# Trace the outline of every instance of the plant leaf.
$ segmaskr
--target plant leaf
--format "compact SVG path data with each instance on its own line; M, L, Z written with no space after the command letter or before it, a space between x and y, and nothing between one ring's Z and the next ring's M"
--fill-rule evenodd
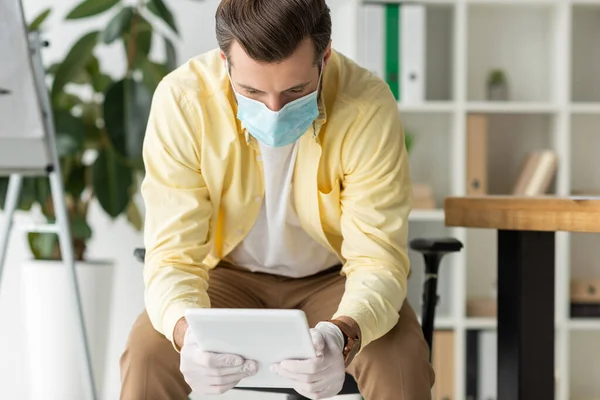
M111 149L102 149L92 168L92 182L95 193L102 208L106 211L109 216L115 218L121 214L126 208L129 202L129 190L133 180L131 172L128 167L119 160L117 154Z
M100 64L98 59L96 56L92 55L89 59L89 60L85 66L85 71L92 77L100 73Z
M140 21L138 27L137 41L136 52L138 57L142 57L144 58L148 56L150 52L152 44L153 31L153 27L149 22L144 19L140 17Z
M67 14L66 19L73 19L84 18L96 15L108 10L117 4L120 0L85 0L75 7Z
M177 56L176 52L175 47L171 40L166 37L164 39L165 43L166 59L166 65L167 69L169 72L174 70L177 66L178 61L177 60Z
M160 18L177 34L179 33L172 13L166 5L163 0L150 0L148 4L148 10L150 11Z
M131 223L133 227L139 231L143 228L143 222L141 213L135 202L132 197L129 203L127 210L127 220Z
M72 231L73 239L78 239L87 240L91 238L92 232L91 228L84 217L82 215L76 214L71 219L71 227Z
M82 104L83 102L77 95L63 91L61 91L53 100L53 105L55 112L58 110L69 111L76 106Z
M92 77L92 83L94 90L98 93L104 93L109 86L113 83L113 81L112 77L106 74L100 73L99 74Z
M46 19L51 14L52 10L51 8L46 8L46 9L36 16L33 21L29 24L28 29L31 32L39 30L41 26Z
M86 174L87 166L79 164L71 168L65 182L65 192L70 194L77 199L81 198L81 193L85 190L86 186Z
M114 147L123 155L131 159L141 157L143 140L150 111L152 96L152 92L141 82L136 81L133 79L127 78L114 84L107 90L104 103L104 117L106 129L112 142Z
M58 235L53 233L49 233L29 232L28 237L29 246L33 254L35 259L40 260L49 260L54 258L55 251L59 243L58 240Z
M48 201L51 197L51 191L49 179L46 177L38 177L35 181L35 194L36 200L40 205L45 215L48 204Z
M9 177L5 176L1 176L0 179L0 210L3 210L5 205L6 197L8 189Z
M56 135L56 143L59 157L63 157L83 151L83 142L85 131L85 127L82 119L74 116L69 111L57 110L54 112L54 116Z
M37 199L36 192L36 181L38 178L27 176L23 178L21 188L17 205L17 209L27 211L31 209L32 205L36 203ZM0 177L0 209L4 209L6 197L8 190L8 185L10 177Z
M142 64L141 62L140 69L143 75L142 79L146 86L147 86L153 93L159 83L169 72L168 68L162 64L156 63L146 58Z
M111 19L102 33L102 39L104 43L109 44L121 36L124 31L129 30L134 13L134 9L131 7L126 7L122 9Z
M22 183L18 207L21 210L29 211L34 204L35 204L37 200L36 193L36 177L24 177Z
M63 61L58 68L55 75L52 88L52 97L55 98L68 82L70 82L78 76L76 75L82 71L86 66L93 55L93 51L97 43L99 32L97 31L91 31L80 38L73 46Z

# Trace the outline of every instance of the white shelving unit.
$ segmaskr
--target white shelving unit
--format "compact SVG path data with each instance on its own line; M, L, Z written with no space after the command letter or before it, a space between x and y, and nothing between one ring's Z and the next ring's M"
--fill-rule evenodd
M468 318L465 305L470 297L488 295L496 277L496 237L494 231L444 227L443 197L466 194L465 126L469 113L486 114L489 123L488 192L492 194L509 194L517 174L521 158L527 151L545 147L554 149L559 155L559 169L552 191L558 195L570 195L574 189L600 193L600 99L600 0L410 0L427 6L427 57L426 100L419 104L398 104L405 128L417 135L411 155L411 172L414 182L427 182L433 186L438 210L415 210L410 219L410 237L454 236L466 245L462 253L448 256L441 266L439 286L440 302L438 306L436 326L440 329L452 329L455 333L455 400L466 400L466 333L470 330L495 331L496 318ZM556 240L556 352L557 400L600 398L600 319L570 319L569 299L571 278L600 278L600 235L558 233ZM342 44L345 53L370 69L377 69L383 53L383 33L370 22L366 27L365 18L373 17L373 8L399 0L343 0L330 0L333 9L345 8L344 18L356 18L357 23L337 29L337 39L347 36ZM501 68L507 73L509 84L509 100L505 102L486 101L485 88L487 75L492 68ZM409 300L419 313L423 264L419 255L411 253L413 274L409 283Z

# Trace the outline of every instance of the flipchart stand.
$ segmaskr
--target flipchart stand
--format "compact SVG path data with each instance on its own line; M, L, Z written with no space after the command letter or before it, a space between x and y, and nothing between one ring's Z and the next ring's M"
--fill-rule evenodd
M20 0L0 0L0 86L0 177L10 177L4 210L4 221L0 221L0 289L2 281L2 273L7 254L8 246L24 177L29 176L49 177L52 200L56 215L56 223L24 227L25 231L57 233L59 240L60 251L71 289L73 310L77 323L72 328L78 330L80 339L78 345L85 387L89 399L96 400L96 391L88 342L75 266L74 252L65 199L65 194L56 144L52 111L45 82L45 75L40 52L43 44L37 33L28 33Z

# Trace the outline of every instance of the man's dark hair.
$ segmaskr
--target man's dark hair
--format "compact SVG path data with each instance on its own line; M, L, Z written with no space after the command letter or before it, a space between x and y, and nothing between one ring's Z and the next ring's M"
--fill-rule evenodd
M269 63L282 61L291 55L305 38L310 37L315 46L315 63L319 62L331 38L331 20L330 11L325 0L221 0L216 13L216 35L219 46L229 59L232 42L236 40L249 56L256 61Z

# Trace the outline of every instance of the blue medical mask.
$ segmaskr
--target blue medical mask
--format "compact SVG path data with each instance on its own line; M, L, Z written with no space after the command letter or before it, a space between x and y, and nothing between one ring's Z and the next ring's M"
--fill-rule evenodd
M318 104L318 94L322 76L323 67L321 67L317 89L313 92L289 103L278 111L272 111L262 102L243 96L236 91L232 82L232 88L235 93L238 105L237 117L244 125L251 135L264 144L273 147L285 146L295 142L303 135L319 115Z

